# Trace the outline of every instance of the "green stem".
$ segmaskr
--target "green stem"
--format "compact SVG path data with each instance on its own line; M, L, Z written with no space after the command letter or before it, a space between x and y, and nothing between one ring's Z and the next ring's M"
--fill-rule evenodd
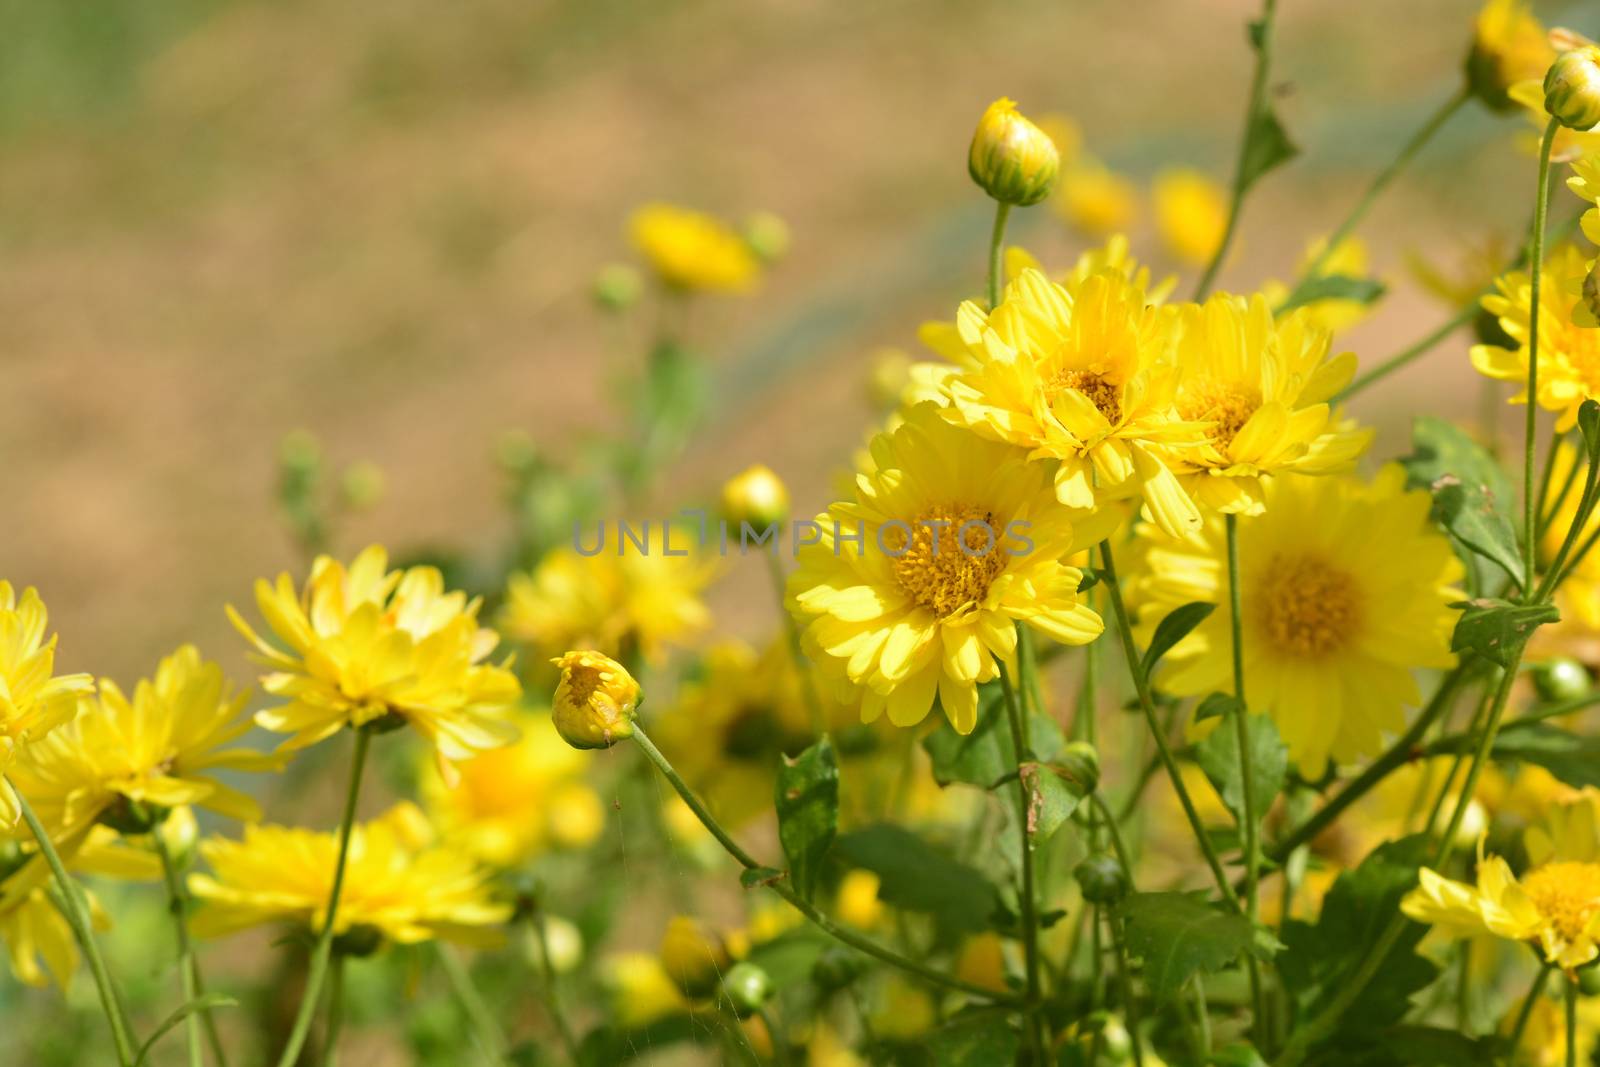
M1144 1067L1144 1053L1138 1006L1134 996L1129 970L1128 954L1121 916L1115 908L1107 910L1107 921L1111 932L1125 1025L1131 1040L1135 1067Z
M320 1067L335 1067L338 1059L338 1043L343 1024L347 959L343 953L335 953L330 961L328 983L328 998L325 1023L325 1031L319 1061Z
M1553 140L1561 123L1553 117L1547 125L1540 143L1538 178L1529 266L1530 274L1530 309L1528 333L1529 360L1525 428L1524 485L1524 591L1534 580L1536 516L1535 460L1538 404L1539 326L1542 315L1541 288L1545 235L1548 211L1550 159Z
M1040 1003L1041 991L1037 906L1034 861L1031 836L1029 831L1030 805L1029 791L1021 772L1029 757L1023 730L1023 718L1016 692L1007 669L1000 663L999 678L1004 698L1018 773L1016 788L1018 828L1021 852L1021 879L1020 902L1028 1000L1033 1005ZM1040 1019L1037 1010L1030 1012L1028 1027L1036 1056L1043 1062L1045 1043Z
M1547 963L1538 973L1522 1003L1512 1029L1507 1037L1506 1054L1508 1063L1515 1063L1517 1051L1536 1004L1555 966Z
M474 1037L486 1060L497 1067L503 1063L507 1046L506 1038L494 1015L475 986L468 967L451 947L442 942L437 942L436 946L442 969L453 992L472 1028Z
M820 930L849 946L933 984L996 1003L1018 1006L1024 1003L1017 998L947 975L834 923L798 894L780 876L763 884L791 905ZM636 721L632 738L701 823L740 865L751 872L769 870L735 842L688 786Z
M1569 976L1566 983L1565 996L1565 1059L1566 1067L1577 1067L1577 1002L1579 987L1577 978Z
M1335 396L1332 402L1336 405L1345 401L1426 354L1456 331L1474 320L1480 310L1475 300L1459 310L1437 328L1418 341L1356 378Z
M82 890L70 876L48 833L27 800L7 779L2 787L12 788L23 818L34 837L60 891L63 914L74 933L86 957L110 1026L119 1062L124 1067L132 1067L137 1057L136 1046L121 998L95 937L89 912Z
M988 252L988 266L987 289L988 304L991 311L999 305L1002 286L1002 264L1004 236L1011 205L1004 202L997 202L995 215Z
M189 900L170 849L162 835L160 825L150 831L150 839L160 860L177 942L182 992L186 1002L194 1002L204 993L204 986L188 929L187 916ZM202 1029L217 1067L226 1067L226 1055L211 1009L207 1007L189 1015L185 1021L188 1041L188 1053L191 1067L199 1067L203 1062L200 1044Z
M331 957L338 906L342 892L351 836L354 826L363 771L372 735L367 729L357 728L355 732L354 749L344 808L338 833L338 850L325 920L313 952L301 1001L288 1039L278 1061L278 1067L293 1067L300 1055L309 1033Z
M1247 719L1242 638L1242 614L1237 515L1229 513L1225 517L1230 608L1232 664L1235 701L1229 712L1240 763L1242 810L1239 819L1242 831L1245 869L1245 916L1254 925L1259 911L1259 826L1256 808L1253 762L1250 757L1249 730ZM1245 953L1256 1029L1260 1037L1267 1024L1267 1018L1258 961L1253 953Z
M1130 622L1117 579L1113 550L1108 539L1100 543L1103 579L1112 608L1126 661L1146 723L1156 743L1161 761L1215 881L1224 898L1240 911L1239 903L1231 888L1219 858L1185 784L1164 731L1156 715L1149 688L1134 641Z
M767 556L769 574L777 605L786 633L799 687L811 721L814 736L820 740L827 727L811 666L802 646L800 630L786 603L786 579L775 547Z
M531 917L540 953L541 974L546 1011L553 1021L569 1059L574 1063L578 1061L579 1043L575 1032L561 1007L556 971L550 953L547 922L542 910L535 910Z
M1411 162L1420 151L1470 98L1470 90L1464 86L1432 114L1405 144L1390 164L1375 177L1345 219L1327 240L1324 247L1302 274L1299 281L1284 302L1284 306L1296 306L1303 297L1307 286L1321 276L1322 270L1337 249L1355 230L1380 195Z
M1252 26L1252 33L1257 34L1256 61L1250 89L1243 133L1241 137L1231 190L1229 209L1223 235L1197 286L1192 301L1201 302L1210 291L1234 238L1246 193L1254 178L1247 174L1258 120L1266 106L1265 98L1270 68L1272 27L1276 10L1276 0L1264 0L1262 18Z

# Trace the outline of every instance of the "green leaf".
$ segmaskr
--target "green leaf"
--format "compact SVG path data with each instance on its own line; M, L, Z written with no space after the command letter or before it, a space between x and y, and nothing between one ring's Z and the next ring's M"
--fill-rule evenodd
M954 935L979 932L989 928L992 918L1001 913L999 894L994 885L976 869L961 862L906 829L887 824L879 824L838 837L833 853L850 866L871 870L880 877L879 898L889 906L931 915L943 933Z
M1232 713L1234 708L1240 706L1238 699L1231 694L1214 692L1202 699L1196 709L1194 715L1194 721L1198 722L1213 718L1225 718Z
M642 1027L632 1028L605 1025L590 1031L582 1040L575 1060L578 1067L614 1067L640 1059L676 1044L691 1043L712 1045L716 1043L719 1035L716 1029L707 1026L704 1020L688 1014L678 1014L665 1017Z
M1497 565L1520 586L1524 585L1521 558L1513 525L1499 510L1500 502L1515 502L1508 478L1493 457L1460 428L1435 416L1416 419L1413 430L1413 454L1401 460L1412 487L1429 489L1433 496L1433 518L1459 543L1475 555Z
M1269 715L1245 713L1247 752L1253 774L1253 800L1258 819L1266 812L1284 785L1288 768L1288 751ZM1235 816L1242 819L1244 810L1242 770L1235 731L1231 721L1224 721L1194 747L1197 762L1217 789L1224 803Z
M934 778L942 787L957 781L989 790L1016 770L1016 760L1000 686L995 682L980 686L978 722L971 734L961 735L945 720L923 740L923 745L931 759ZM1059 725L1047 716L1031 715L1029 731L1034 757L1047 762L1059 755L1066 742Z
M1340 1041L1337 1036L1327 1043L1328 1055L1323 1062L1337 1063L1343 1067L1492 1067L1501 1061L1499 1040L1494 1036L1470 1037L1457 1030L1419 1025L1400 1025L1368 1035L1356 1035L1353 1040Z
M789 864L794 889L802 898L810 899L822 863L837 834L838 816L839 767L835 750L830 739L826 735L793 759L783 756L778 773L775 794L780 841Z
M1264 103L1261 109L1251 120L1247 135L1248 139L1240 169L1239 180L1241 191L1246 191L1265 174L1295 158L1299 152L1269 104Z
M233 998L217 993L204 993L185 1003L168 1015L156 1028L145 1041L139 1050L133 1067L143 1067L158 1041L191 1015L214 1008L236 1006L238 1002Z
M1525 725L1511 723L1500 732L1492 749L1495 760L1511 760L1532 763L1544 768L1564 783L1577 787L1591 786L1600 787L1600 737L1575 734L1549 723L1532 723Z
M1150 677L1155 666L1165 654L1215 611L1216 604L1204 602L1191 602L1176 608L1159 622L1142 659L1142 669L1146 678Z
M1286 301L1276 310L1276 314L1282 314L1299 307L1327 300L1339 300L1354 301L1364 305L1370 305L1385 294L1386 286L1377 279L1334 274L1308 279L1299 285Z
M1160 892L1131 894L1119 905L1130 955L1143 960L1143 975L1150 992L1158 1000L1173 1000L1194 973L1218 971L1253 949L1255 939L1251 923L1242 916L1207 902L1201 893Z
M1452 636L1451 651L1459 653L1471 652L1503 667L1509 667L1516 652L1538 626L1560 620L1559 610L1551 603L1522 605L1493 598L1479 598L1456 605L1464 608Z
M1031 844L1036 847L1049 839L1073 813L1092 788L1092 784L1081 781L1066 768L1057 765L1029 762L1022 765L1019 770L1021 782L1028 795L1028 833Z
M986 1011L968 1017L958 1016L926 1039L926 1044L931 1053L934 1067L994 1067L1015 1062L1021 1047L1021 1034L1005 1017Z
M1600 405L1594 398L1586 398L1580 406L1578 417L1578 425L1592 462L1594 457L1600 457Z

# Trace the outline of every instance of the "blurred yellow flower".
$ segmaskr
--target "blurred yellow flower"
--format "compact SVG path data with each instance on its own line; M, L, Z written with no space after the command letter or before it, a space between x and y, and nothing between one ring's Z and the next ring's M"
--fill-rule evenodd
M594 842L605 828L604 806L596 790L583 779L592 757L562 742L549 712L521 710L511 719L521 732L518 741L456 764L458 782L452 787L427 760L420 775L428 812L443 838L493 867L513 867L553 847L582 848Z
M1097 160L1085 157L1064 168L1061 174L1058 193L1053 202L1060 216L1076 229L1092 237L1105 237L1130 227L1139 211L1138 193L1132 181L1112 171Z
M1582 301L1577 295L1588 272L1585 255L1574 245L1566 242L1549 253L1543 274L1540 297L1538 405L1559 414L1555 428L1564 432L1575 426L1580 405L1587 397L1600 395L1600 330L1581 326L1574 320L1574 310ZM1496 292L1482 298L1483 308L1498 317L1502 329L1519 346L1514 350L1480 343L1471 349L1472 365L1482 374L1494 379L1519 383L1523 386L1511 397L1510 403L1527 403L1528 348L1532 276L1528 270L1514 270L1495 280Z
M956 730L968 734L977 722L977 683L998 677L998 662L1014 662L1017 622L1025 622L1054 641L1084 645L1102 632L1102 620L1078 598L1080 572L1058 561L1108 532L1100 516L1079 517L1056 500L1043 465L1028 463L1022 450L977 437L944 421L933 404L914 407L901 427L872 441L873 470L861 474L853 501L837 503L817 518L819 541L801 548L788 585L788 599L812 656L831 678L860 689L862 721L873 722L885 712L896 726L911 726L925 718L936 697Z
M1089 276L1075 290L1049 281L1038 271L1024 270L1006 289L1001 304L990 314L970 300L958 310L957 329L972 369L955 371L943 381L949 402L940 410L946 419L986 437L1028 449L1028 457L1057 459L1054 480L1057 499L1074 508L1089 509L1104 499L1141 495L1155 521L1174 534L1197 526L1201 515L1161 456L1161 446L1192 445L1204 441L1204 426L1181 422L1174 408L1179 369L1171 358L1173 309L1150 306L1143 290L1122 269L1110 268Z
M575 749L606 748L633 735L633 721L641 696L640 687L628 671L614 660L592 651L572 651L553 661L561 673L552 701L552 719L559 736Z
M1157 229L1166 248L1173 257L1192 265L1205 265L1214 256L1221 243L1226 226L1228 209L1226 195L1222 187L1202 172L1189 168L1173 168L1158 173L1153 182L1152 193Z
M919 1038L937 1023L937 1011L932 998L927 991L895 972L888 978L879 991L878 1001L870 1015L871 1030L876 1037L905 1041Z
M686 998L701 999L711 994L736 957L721 934L707 924L686 915L677 915L669 919L658 951L664 972Z
M255 724L245 710L251 693L234 691L218 664L203 660L196 648L187 644L161 661L153 678L139 681L130 700L112 680L100 680L98 696L85 696L76 718L24 751L15 769L14 782L45 819L69 833L102 818L122 828L142 833L139 821L159 816L160 811L137 813L134 804L165 810L193 804L246 822L261 818L255 799L212 776L217 771L266 771L282 769L284 755L235 746Z
M92 692L93 682L88 674L53 675L56 636L45 637L48 620L47 609L35 589L29 587L18 598L10 581L0 581L0 776L9 772L19 747L39 739L74 716L79 696ZM0 777L0 826L15 826L21 814L11 783Z
M988 932L969 937L963 944L957 957L955 972L958 978L974 985L1002 993L1009 991L1004 944L998 933Z
M620 523L602 523L594 545L565 545L549 552L530 573L514 573L510 578L499 624L508 637L527 645L540 659L574 648L591 648L620 659L628 659L636 653L656 662L669 645L682 645L709 626L711 616L700 596L715 574L714 560L696 550L691 532L654 523L626 527Z
M1548 494L1549 518L1538 547L1541 567L1551 566L1576 518L1582 493L1584 468L1578 448L1568 441L1562 439L1549 456ZM1538 634L1543 641L1556 641L1575 632L1600 632L1600 554L1590 552L1580 557L1573 555L1574 564L1554 596L1562 618L1545 629L1558 632ZM1579 547L1600 528L1600 514L1591 516L1577 538Z
M1264 513L1239 522L1243 655L1252 710L1271 713L1294 761L1307 779L1320 779L1330 759L1341 764L1381 752L1384 735L1404 727L1404 708L1420 700L1414 670L1454 664L1449 648L1463 570L1444 535L1430 522L1430 494L1406 489L1404 470L1389 464L1369 483L1348 475L1314 478L1286 474L1266 486ZM1144 640L1170 611L1193 600L1218 604L1217 610L1167 654L1157 683L1167 691L1184 697L1231 691L1231 628L1223 522L1217 517L1192 536L1177 540L1149 526L1141 526L1128 585Z
M884 913L884 906L878 895L881 882L877 874L869 870L857 868L847 871L841 880L836 893L835 914L840 921L861 929L870 929L876 925Z
M601 982L609 994L610 1017L626 1029L643 1027L665 1017L686 1012L690 1004L670 977L658 955L646 952L632 952L609 957L602 966Z
M430 841L431 831L421 811L403 802L375 820L356 825L351 835L346 872L334 928L336 935L372 931L397 944L413 944L437 938L490 947L500 940L500 926L511 918L511 907L492 899L489 871L451 843ZM188 880L189 891L201 904L191 922L196 935L213 938L269 923L289 923L318 931L323 927L337 859L337 835L277 825L246 825L242 840L208 838L198 847L212 873L193 873Z
M498 665L483 662L496 647L498 636L477 624L478 601L445 590L440 572L431 566L389 572L386 550L373 545L360 553L349 568L327 556L317 557L303 592L298 594L288 573L280 574L275 584L258 579L255 590L258 607L277 643L261 638L230 605L229 618L257 651L257 660L272 670L261 679L263 688L286 703L258 713L255 720L267 729L292 734L283 747L294 750L321 741L347 726L358 728L392 715L412 726L428 740L443 761L463 759L514 740L516 732L505 717L521 692L508 660Z
M4 869L0 876L0 939L6 946L12 971L19 981L31 986L43 986L52 982L66 989L78 965L79 950L71 928L49 897L52 878L44 858L31 850L33 843L30 835L26 840L0 838ZM159 876L159 867L151 854L120 845L114 832L104 827L88 827L56 840L57 851L71 871L147 879ZM95 928L109 929L110 919L93 892L82 886Z
M1565 1008L1560 998L1542 995L1535 1001L1514 1056L1510 1061L1511 1067L1564 1067L1566 1063L1591 1064L1596 1050L1600 1045L1600 1000L1590 996L1581 996L1577 1003L1575 1059L1569 1060L1567 1052ZM1500 1033L1508 1037L1515 1026L1521 1005L1514 1004L1501 1021Z
M661 281L670 288L685 291L742 292L752 287L760 272L760 262L753 251L737 231L713 216L669 204L651 203L638 208L628 221L631 239Z
M1555 56L1544 27L1531 13L1528 0L1487 0L1475 18L1474 36L1466 70L1468 85L1479 100L1494 110L1509 110L1517 105L1508 94L1512 86L1529 79L1542 79Z
M738 529L741 524L748 524L756 531L785 522L789 514L789 498L787 489L781 479L768 466L757 464L744 470L724 483L721 496L721 513L733 529Z
M1261 294L1247 299L1218 293L1202 305L1184 304L1176 360L1182 371L1176 396L1176 412L1186 423L1206 425L1202 444L1174 448L1174 467L1188 496L1207 506L1228 513L1257 514L1262 510L1267 477L1279 473L1325 474L1350 468L1372 440L1372 432L1337 425L1328 400L1352 378L1357 363L1353 352L1329 358L1330 336L1302 309L1277 318Z

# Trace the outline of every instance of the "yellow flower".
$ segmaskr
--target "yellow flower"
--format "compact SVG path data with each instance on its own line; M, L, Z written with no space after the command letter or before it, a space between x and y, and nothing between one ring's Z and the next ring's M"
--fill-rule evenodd
M1266 488L1264 514L1239 522L1243 655L1252 710L1270 713L1303 775L1318 780L1330 761L1347 762L1381 752L1384 734L1404 727L1404 708L1420 699L1412 671L1453 665L1449 648L1463 568L1430 518L1430 494L1406 490L1402 468L1390 464L1370 484L1350 476L1274 478ZM1220 516L1186 539L1174 539L1148 526L1139 529L1138 558L1128 583L1145 638L1172 609L1194 600L1218 604L1217 611L1167 654L1158 681L1166 691L1186 697L1231 690L1231 617L1226 576L1226 540Z
M1266 477L1281 472L1323 474L1351 467L1370 442L1372 432L1337 426L1328 400L1352 378L1357 362L1352 352L1329 358L1330 334L1314 325L1307 310L1299 310L1275 319L1266 299L1258 294L1248 300L1218 293L1202 305L1184 305L1176 360L1183 369L1176 396L1176 413L1187 422L1206 424L1204 441L1197 446L1174 449L1180 480L1189 496L1222 512L1256 514L1261 510Z
M870 870L856 868L846 872L841 880L836 894L835 913L840 920L850 925L863 929L870 929L876 925L883 915L884 905L879 897L880 877Z
M641 696L640 687L624 667L607 657L591 651L572 651L553 661L560 671L560 678L552 701L554 725L560 736L576 749L606 748L633 735L633 721Z
M1517 106L1508 94L1511 87L1526 80L1542 78L1556 57L1543 26L1530 12L1528 0L1488 0L1475 18L1474 37L1466 68L1468 83L1474 94L1493 110L1508 110Z
M874 721L887 710L890 722L903 727L922 721L937 698L956 730L968 734L976 723L978 683L998 677L998 662L1014 663L1017 622L1025 622L1052 639L1071 644L1087 644L1103 630L1101 620L1077 598L1080 572L1058 561L1108 532L1107 516L1095 516L1075 530L1073 512L1056 502L1044 469L1010 446L984 440L942 421L933 405L918 405L900 428L873 440L874 469L861 475L853 501L837 503L817 518L819 541L801 548L788 587L790 606L819 667L836 679L861 690L863 721Z
M625 659L636 651L652 661L658 660L668 645L683 645L709 625L711 615L699 596L714 575L714 562L695 547L692 532L655 523L631 524L602 522L593 545L583 541L552 550L530 573L512 574L499 624L508 637L525 644L539 657L549 657L571 648L586 647Z
M292 750L322 741L347 725L356 729L391 715L412 725L431 743L443 761L464 759L515 740L515 731L505 716L521 692L508 660L498 665L483 662L498 644L496 634L477 625L478 602L458 592L445 593L441 573L431 566L388 572L386 550L373 545L359 554L349 568L326 556L317 557L303 592L298 594L288 573L280 574L275 584L257 580L256 603L278 643L261 638L230 605L227 614L272 671L261 679L264 690L285 700L284 705L257 713L256 722L268 729L292 734L283 747Z
M1549 457L1548 495L1549 519L1538 547L1541 567L1550 567L1576 519L1582 491L1584 469L1578 448L1568 441L1562 440ZM1600 558L1593 551L1577 559L1555 594L1561 617L1553 626L1540 628L1557 633L1538 635L1546 641L1579 632L1600 632ZM1600 514L1592 515L1578 535L1577 545L1581 545L1600 528Z
M1315 325L1331 334L1343 332L1368 316L1371 306L1358 300L1327 298L1302 304L1303 311ZM1364 278L1369 274L1369 255L1365 244L1359 237L1350 237L1342 241L1321 265L1316 274L1317 278L1339 277ZM1259 290L1273 309L1279 308L1290 293L1290 286L1280 281L1267 281ZM1300 261L1296 276L1303 276L1326 248L1327 238L1321 236L1310 243ZM1475 298L1481 290L1481 286L1467 294L1461 301Z
M251 693L234 691L218 664L203 660L194 646L186 645L161 661L153 678L139 681L130 700L113 681L101 679L98 697L86 696L75 719L24 751L15 769L15 783L48 823L55 823L68 833L102 818L122 829L142 833L140 823L159 816L161 811L194 804L233 818L252 821L261 816L255 799L213 777L214 771L265 771L282 769L284 756L234 746L254 725L245 709Z
M732 529L738 529L742 523L747 524L754 530L759 531L771 525L780 525L787 519L789 512L789 495L784 483L768 466L756 464L725 482L722 491L722 514Z
M30 835L26 841L3 838L0 880L0 941L5 942L13 974L25 984L40 987L53 982L65 990L76 970L79 956L74 932L50 899L51 875L44 858L32 852L33 842ZM101 826L80 830L55 842L57 849L70 871L140 878L159 877L159 867L152 856L120 845L114 832ZM93 893L85 888L91 919L97 930L110 928L110 919Z
M602 984L607 988L611 1005L611 1017L624 1027L633 1028L643 1027L662 1018L688 1011L689 1003L667 973L659 957L648 952L633 952L612 957L606 961L602 969Z
M971 984L1003 993L1009 991L1004 945L998 934L990 932L969 937L963 944L956 961L956 976Z
M743 292L752 287L760 272L760 262L742 237L731 227L709 215L673 205L652 202L637 209L630 218L629 227L632 240L662 282L670 288L687 291Z
M981 118L969 149L969 174L975 182L997 201L1018 206L1033 205L1048 196L1055 182L1060 164L1060 152L1047 134L1018 111L1014 102L1007 98L1000 98L991 103Z
M1138 195L1132 181L1112 171L1097 160L1086 157L1063 169L1054 203L1060 216L1075 228L1091 236L1102 237L1127 229L1133 222L1138 212Z
M56 636L44 638L49 615L35 588L28 587L19 599L9 581L0 581L0 775L9 772L19 747L37 740L74 716L79 696L91 692L94 684L87 674L53 676ZM0 825L15 826L21 813L11 785L0 778Z
M1174 533L1198 526L1200 513L1162 458L1160 446L1199 444L1204 438L1204 426L1180 422L1174 406L1179 371L1171 358L1174 310L1150 306L1142 289L1122 269L1110 268L1090 276L1074 289L1048 281L1040 272L1025 269L1006 289L1002 303L990 314L971 301L961 305L956 326L972 369L954 371L942 382L949 401L940 411L944 418L988 438L1026 448L1031 459L1057 459L1054 477L1057 499L1070 507L1087 509L1104 500L1141 494L1155 521Z
M1223 189L1204 173L1189 168L1176 168L1161 172L1155 177L1152 193L1158 231L1170 254L1181 261L1196 265L1207 264L1220 246L1226 226L1228 207Z
M493 945L499 941L498 927L510 918L511 908L492 899L488 872L453 844L429 842L426 820L414 806L401 803L379 818L356 826L351 835L346 872L334 927L336 935L374 932L397 944L412 944L438 938L476 945ZM195 873L188 878L190 892L201 904L193 919L193 930L201 937L215 937L266 924L291 923L319 932L326 920L326 907L336 867L338 842L335 834L274 825L246 825L242 841L211 837L198 846L212 873Z
M444 838L493 867L513 867L552 847L579 848L592 844L604 828L604 807L596 791L583 780L591 756L563 743L548 711L519 711L512 720L521 733L518 741L456 764L456 785L448 784L428 760L422 771L422 788L430 816Z
M732 964L734 956L722 936L708 925L688 916L678 914L669 920L659 948L660 959L665 973L686 997L696 999L706 997L715 989L723 974Z
M1570 430L1576 423L1578 411L1585 398L1600 395L1600 330L1581 326L1574 321L1574 308L1582 301L1576 296L1587 273L1585 258L1575 245L1564 244L1553 250L1546 262L1542 280L1540 304L1538 405L1558 413L1557 430ZM1515 270L1496 279L1496 292L1482 298L1483 308L1498 317L1503 330L1519 346L1514 350L1479 344L1471 349L1472 364L1479 372L1493 379L1523 383L1523 387L1511 398L1510 403L1527 403L1528 346L1531 296L1531 273L1526 270Z

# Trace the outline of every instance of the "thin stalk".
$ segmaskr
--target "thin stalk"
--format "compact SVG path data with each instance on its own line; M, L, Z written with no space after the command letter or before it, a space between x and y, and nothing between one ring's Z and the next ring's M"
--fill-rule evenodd
M336 1067L338 1056L338 1043L343 1024L347 959L343 953L335 953L329 965L328 994L324 1037L319 1061L320 1067Z
M1506 1052L1508 1062L1515 1062L1521 1039L1531 1018L1532 1012L1554 968L1553 965L1545 964L1535 978L1521 1005L1513 1027L1507 1039Z
M1566 983L1565 994L1565 1059L1566 1067L1576 1067L1577 1063L1577 1001L1579 986L1577 978L1569 976Z
M1259 911L1259 886L1258 877L1259 847L1253 764L1250 758L1242 641L1242 596L1240 576L1237 515L1229 513L1225 518L1231 623L1232 664L1235 701L1229 712L1240 763L1242 810L1240 820L1243 836L1245 871L1245 916L1254 925ZM1257 1031L1265 1031L1267 1021L1259 965L1254 953L1245 953Z
M1554 459L1567 435L1559 430L1553 430L1550 443L1547 449L1537 508L1538 522L1536 540L1540 539L1548 526L1567 499L1580 471L1579 464L1575 462L1570 465L1557 496L1552 502L1549 498L1549 490L1554 468Z
M1437 328L1416 342L1356 378L1335 396L1332 402L1338 405L1426 354L1456 331L1476 318L1479 309L1476 300L1459 310Z
M436 942L436 948L443 972L472 1029L475 1040L487 1061L497 1067L503 1063L508 1043L501 1027L473 982L470 971L465 963L451 947L442 942Z
M1021 772L1029 757L1022 729L1023 717L1016 692L1007 669L1002 663L999 667L999 676L1009 723L1015 759L1019 772L1016 786L1018 829L1021 840L1021 881L1020 902L1028 1000L1035 1005L1040 1002L1041 992L1037 903L1033 852L1029 830L1030 803L1029 792ZM1037 1055L1044 1056L1044 1044L1037 1012L1032 1012L1029 1022L1029 1031Z
M988 252L987 294L989 307L991 311L999 305L1002 286L1002 262L1004 235L1012 205L1004 202L997 202L995 215Z
M60 891L63 915L71 927L87 959L111 1031L119 1062L124 1067L132 1067L137 1057L136 1045L123 1003L92 929L92 923L82 890L70 876L49 835L26 798L6 780L3 787L12 788L23 818L34 837Z
M1537 529L1535 477L1535 458L1538 408L1539 324L1542 316L1541 288L1545 235L1548 211L1550 159L1553 140L1561 123L1553 117L1546 126L1540 145L1537 188L1529 265L1530 275L1530 311L1528 333L1529 360L1525 430L1524 481L1524 564L1525 586L1533 582L1535 559L1535 533Z
M1134 996L1130 975L1129 959L1121 917L1115 909L1107 909L1107 921L1111 932L1125 1024L1131 1040L1135 1067L1144 1067L1144 1051L1137 1003Z
M547 923L542 910L534 910L531 920L539 946L542 984L546 1011L557 1029L569 1059L576 1064L578 1059L579 1042L576 1034L561 1005L556 972L550 953Z
M847 945L935 985L954 990L994 1003L1021 1006L1024 1002L1015 997L947 975L834 923L793 890L780 874L772 880L761 883L792 906L820 930ZM636 721L632 738L701 823L741 866L750 871L769 870L735 842L688 786Z
M186 1002L193 1002L203 994L204 986L188 929L187 916L189 901L173 856L158 826L149 835L160 860L177 942L182 993ZM199 1067L204 1062L200 1046L202 1030L210 1047L214 1061L220 1067L226 1067L227 1058L211 1009L207 1007L191 1014L185 1019L190 1067Z
M358 728L356 732L349 781L339 831L337 857L325 920L313 952L301 1001L287 1042L278 1061L278 1067L294 1067L308 1036L332 953L337 912L342 890L364 767L372 735L367 730Z
M784 625L798 684L809 715L814 736L820 739L827 727L812 671L801 642L800 630L786 603L786 580L778 552L775 547L772 552L766 553L769 574L778 610Z
M1271 36L1277 0L1264 0L1262 17L1251 31L1259 34L1256 50L1256 61L1250 89L1243 132L1240 139L1231 191L1229 208L1223 236L1197 285L1193 300L1199 303L1209 293L1234 238L1244 199L1251 180L1246 173L1258 118L1264 110L1271 55Z
M1438 132L1470 99L1470 89L1464 84L1457 92L1436 109L1404 145L1390 164L1377 174L1343 221L1327 240L1324 247L1302 274L1295 288L1284 301L1286 306L1296 305L1303 296L1308 285L1320 276L1323 268L1339 246L1352 234L1380 195Z
M1170 746L1155 712L1149 688L1134 641L1131 626L1116 575L1114 555L1109 541L1101 541L1100 548L1103 579L1112 608L1128 668L1133 680L1139 703L1169 779L1223 898L1239 911L1239 903L1231 888L1219 858L1183 780Z

